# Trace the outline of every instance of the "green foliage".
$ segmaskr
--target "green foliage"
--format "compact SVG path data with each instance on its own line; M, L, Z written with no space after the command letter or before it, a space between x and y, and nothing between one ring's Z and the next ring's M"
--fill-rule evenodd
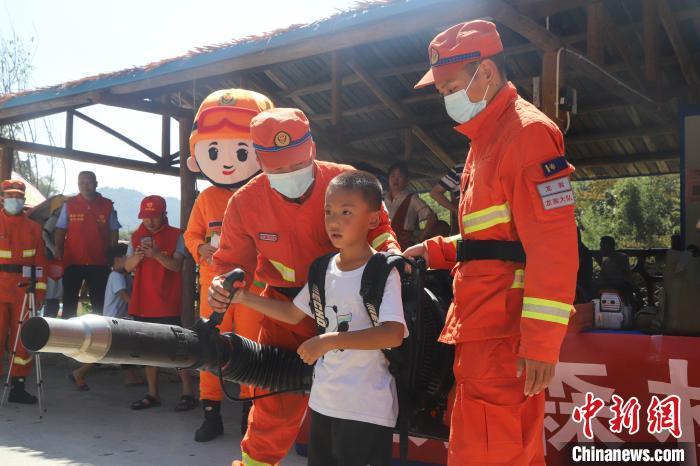
M619 248L638 248L669 247L671 235L676 234L680 228L680 179L676 174L666 176L643 177L614 180L585 181L573 183L577 206L576 211L577 222L581 226L583 242L592 249L597 249L600 237L606 235L614 237Z

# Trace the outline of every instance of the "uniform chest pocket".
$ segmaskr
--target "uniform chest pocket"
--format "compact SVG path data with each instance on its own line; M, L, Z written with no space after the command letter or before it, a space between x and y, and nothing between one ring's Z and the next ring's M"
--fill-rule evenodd
M297 272L292 266L292 254L293 248L292 241L292 237L289 230L266 230L257 233L256 243L259 251L280 274L283 280L289 282L295 282Z

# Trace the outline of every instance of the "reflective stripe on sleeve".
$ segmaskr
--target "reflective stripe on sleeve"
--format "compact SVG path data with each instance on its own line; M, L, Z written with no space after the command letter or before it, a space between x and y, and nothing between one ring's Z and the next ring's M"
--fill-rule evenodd
M567 326L571 312L572 305L539 298L524 297L523 303L522 317L562 324Z
M36 249L27 249L22 251L22 256L23 258L34 257L36 254Z
M46 290L47 288L47 287L46 283L41 282L37 282L36 285L36 289L39 290Z
M8 250L0 250L0 258L4 258L9 259L12 257L12 251Z
M524 269L516 269L514 275L514 280L511 286L511 288L516 288L520 289L524 288Z
M383 243L391 239L391 240L396 241L390 233L383 233L372 240L371 244L372 248L376 249L380 247Z
M270 260L270 262L278 271L281 275L284 280L290 282L295 282L295 272L293 268L288 267L281 263L276 261Z
M470 233L486 229L498 224L507 223L511 221L511 213L507 201L506 203L494 206L464 215L462 218L464 233Z
M18 365L25 366L32 362L32 358L31 356L26 359L23 358L19 356L15 356L13 359L13 363Z
M270 463L266 463L264 462L258 461L250 457L246 452L242 452L242 461L244 466L277 466Z

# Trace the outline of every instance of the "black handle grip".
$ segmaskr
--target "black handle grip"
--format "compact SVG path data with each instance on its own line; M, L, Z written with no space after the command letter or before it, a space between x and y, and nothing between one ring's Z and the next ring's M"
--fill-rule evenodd
M229 293L234 293L234 283L244 281L245 275L244 271L238 267L228 274L224 281L223 286ZM225 312L218 312L214 311L210 317L210 321L213 325L217 325L221 324Z

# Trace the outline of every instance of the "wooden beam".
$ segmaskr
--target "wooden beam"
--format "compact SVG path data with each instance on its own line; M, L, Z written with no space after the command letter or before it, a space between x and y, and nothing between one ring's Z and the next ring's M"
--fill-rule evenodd
M25 121L34 118L38 117L35 115L43 116L64 111L69 108L76 108L82 106L91 105L98 102L102 93L100 92L87 92L87 93L71 96L64 97L5 108L4 106L0 105L0 124L6 124L13 122ZM7 103L12 103L12 98ZM27 116L32 114L31 118Z
M530 17L526 16L510 5L500 0L492 0L490 3L493 10L490 14L494 19L527 39L541 51L547 51L556 50L564 45L561 40L552 33L537 23Z
M618 139L638 138L677 133L678 130L676 126L656 126L652 127L636 127L620 130L615 130L596 133L574 134L565 138L566 145L598 142L602 141Z
M179 173L177 168L119 157L94 153L85 151L73 150L52 146L15 140L0 138L0 146L7 146L19 151L78 161L88 163L92 163L120 168L135 170L143 172L177 176Z
M10 146L5 146L0 143L0 182L12 178L13 162L13 150Z
M336 127L340 124L342 113L342 88L340 72L339 53L338 51L333 51L331 55L331 122L332 126Z
M348 66L360 77L365 84L375 95L386 106L399 118L407 118L411 117L410 111L402 104L385 92L374 78L357 62L353 59L348 62ZM454 161L450 156L433 137L428 134L421 128L415 124L411 126L411 130L422 143L426 145L430 150L446 167L451 168L454 166Z
M409 130L404 131L404 160L408 161L411 160L413 151L413 133Z
M189 155L189 140L193 123L193 117L179 118L179 151L181 155L181 161L179 169L181 191L180 210L180 230L185 231L196 197L196 178L194 173L189 170L184 162ZM191 254L186 254L182 270L182 309L181 316L183 325L188 328L192 326L195 320L195 302L197 294L195 289L196 277L195 264Z
M620 33L619 28L602 4L601 3L600 14L600 19L602 23L603 30L607 39L609 45L616 50L627 66L637 87L642 90L646 90L646 83L640 74L641 67L638 62L630 40L626 40L624 36Z
M74 110L67 110L66 113L66 117L65 140L65 148L69 150L73 149L74 124Z
M661 152L657 153L648 153L624 155L620 154L606 155L581 159L572 159L571 163L576 167L586 168L616 165L627 165L631 164L664 161L670 161L679 160L679 154L676 152Z
M99 103L106 105L150 113L177 118L192 116L193 112L192 109L185 108L175 105L141 99L123 95L105 94L101 96Z
M658 37L658 23L656 7L656 0L643 0L643 39L644 45L645 79L651 83L659 83L659 77Z
M666 0L657 0L657 12L678 60L683 75L687 84L691 86L697 85L699 81L697 72L692 62L690 53L686 45L672 11ZM697 90L694 92L697 94Z
M597 1L587 5L586 9L587 13L587 55L589 59L601 65L604 63L603 32L602 29L603 25L602 18L602 11L603 6L601 2Z
M73 115L83 120L109 134L137 150L150 158L156 162L161 162L160 157L151 151L113 129L94 119L78 111L73 111Z
M515 2L516 8L523 14L533 18L541 18L547 16L551 16L557 13L574 9L588 4L591 0L551 0L532 2L519 0Z

